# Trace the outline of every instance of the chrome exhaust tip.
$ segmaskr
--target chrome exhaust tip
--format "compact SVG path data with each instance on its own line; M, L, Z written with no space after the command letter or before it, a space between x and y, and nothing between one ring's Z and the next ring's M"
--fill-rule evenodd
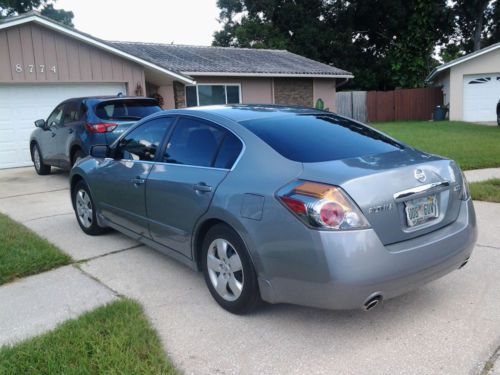
M380 303L382 302L382 296L380 295L376 295L370 298L364 303L363 308L366 311L372 310L374 308Z

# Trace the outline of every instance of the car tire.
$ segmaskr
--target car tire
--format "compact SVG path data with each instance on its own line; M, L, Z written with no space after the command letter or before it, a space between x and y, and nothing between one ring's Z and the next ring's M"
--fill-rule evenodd
M202 247L202 268L207 286L212 296L223 309L235 314L244 314L250 312L260 304L261 300L256 273L247 249L243 241L237 233L227 225L217 224L208 231L204 239Z
M73 152L71 159L71 167L73 167L78 160L87 157L81 149L77 149L77 150Z
M51 170L51 166L44 163L44 161L39 147L36 143L32 146L31 150L32 158L35 170L38 175L46 175L50 174Z
M88 235L99 235L108 232L110 228L99 226L97 221L95 204L88 186L82 179L75 186L72 193L72 201L77 221L81 229Z

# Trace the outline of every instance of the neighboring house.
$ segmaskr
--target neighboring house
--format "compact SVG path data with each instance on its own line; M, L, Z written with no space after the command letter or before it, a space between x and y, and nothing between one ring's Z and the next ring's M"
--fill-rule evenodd
M239 103L281 104L313 106L320 98L330 110L335 110L335 94L337 82L342 82L353 77L351 73L284 51L210 47L199 47L141 43L108 42L59 24L35 12L30 13L0 21L0 169L31 164L28 146L29 135L36 119L48 117L49 113L59 102L70 97L101 95L115 95L120 92L129 95L161 95L165 109L208 104Z
M446 63L434 69L427 78L426 82L442 87L444 95L444 103L449 105L449 119L475 122L496 122L497 118L496 111L496 106L500 98L500 42Z

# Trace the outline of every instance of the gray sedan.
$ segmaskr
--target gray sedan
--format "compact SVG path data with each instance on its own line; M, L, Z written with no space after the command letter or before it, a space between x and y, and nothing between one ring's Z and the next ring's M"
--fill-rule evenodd
M162 252L203 273L210 293L223 308L234 313L247 313L263 300L272 303L290 303L332 309L372 308L383 300L397 296L466 265L477 237L475 215L466 180L454 161L416 150L367 126L331 113L302 108L234 105L159 112L140 121L110 146L93 146L91 156L77 163L70 174L71 196L78 223L85 234L96 235L113 228Z

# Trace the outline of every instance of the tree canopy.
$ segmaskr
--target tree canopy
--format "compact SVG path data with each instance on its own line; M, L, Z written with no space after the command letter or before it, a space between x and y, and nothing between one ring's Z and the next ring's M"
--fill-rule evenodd
M351 88L368 89L391 89L397 87L418 87L423 85L426 75L442 60L448 60L484 46L500 41L500 12L497 0L416 0L218 0L222 29L214 34L213 46L226 46L283 49L354 72L355 78L350 84Z
M0 18L18 15L34 10L39 10L41 14L65 25L72 27L74 26L72 22L74 16L73 12L54 8L54 1L50 0L0 0Z

